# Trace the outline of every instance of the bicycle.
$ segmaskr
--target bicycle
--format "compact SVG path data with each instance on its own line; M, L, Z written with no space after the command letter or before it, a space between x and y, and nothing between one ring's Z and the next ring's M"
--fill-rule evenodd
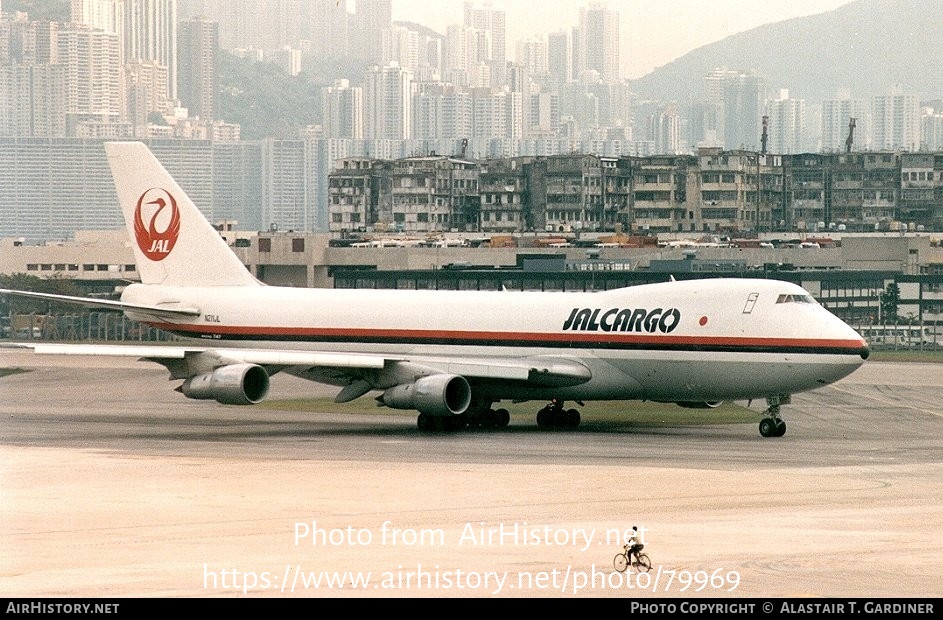
M651 562L649 556L644 553L635 554L636 558L634 561L630 561L628 548L624 552L616 555L613 562L615 570L619 572L625 572L630 565L635 568L638 572L649 572L651 569Z

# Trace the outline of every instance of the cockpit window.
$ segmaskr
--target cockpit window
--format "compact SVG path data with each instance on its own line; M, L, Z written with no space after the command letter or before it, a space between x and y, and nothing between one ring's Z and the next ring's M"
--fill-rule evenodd
M784 303L806 303L813 304L817 302L809 295L805 294L780 294L777 299L777 304Z

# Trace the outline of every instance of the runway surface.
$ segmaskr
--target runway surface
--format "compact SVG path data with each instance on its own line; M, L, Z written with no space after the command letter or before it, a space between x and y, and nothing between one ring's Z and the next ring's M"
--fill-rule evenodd
M839 384L797 396L782 411L788 425L786 437L763 439L754 424L643 427L614 420L585 424L575 431L547 431L517 420L508 429L432 436L418 432L413 415L345 416L222 406L183 398L160 366L126 360L51 357L0 349L0 367L30 370L0 379L0 592L14 597L401 596L468 597L940 597L939 563L943 555L943 365L870 363ZM614 573L611 563L626 529L640 525L655 568L646 576ZM280 375L273 378L272 400L331 393L316 385Z

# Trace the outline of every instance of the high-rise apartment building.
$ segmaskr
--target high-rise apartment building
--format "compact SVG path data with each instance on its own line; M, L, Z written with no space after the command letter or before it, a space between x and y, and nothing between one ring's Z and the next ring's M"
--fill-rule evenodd
M67 81L65 68L60 65L38 64L0 64L0 136L20 136L49 137L65 135L65 90Z
M356 5L356 12L353 17L352 21L354 28L351 42L350 53L371 63L382 64L383 38L383 32L392 26L392 0L357 0Z
M351 87L348 80L336 80L332 86L323 89L322 99L323 111L322 116L325 138L335 138L362 139L364 130L363 115L363 89L359 87Z
M580 16L579 66L574 72L578 74L586 71L596 71L603 82L616 82L621 81L620 53L619 12L594 3L590 7L581 9Z
M548 71L551 83L559 86L573 80L573 57L570 33L564 30L548 34L547 43L547 53Z
M430 139L465 138L472 136L472 100L470 92L466 89L442 84L423 84L414 97L414 138L424 140Z
M55 31L53 46L55 57L53 63L66 66L65 111L67 116L96 115L103 119L115 121L119 119L122 107L121 76L121 64L118 54L119 45L117 35L90 28L80 24L64 24Z
M815 149L808 148L806 137L806 100L789 98L788 90L783 90L778 99L768 102L768 139L767 152L785 154L808 152Z
M482 42L478 46L481 61L490 67L490 86L502 86L507 82L506 67L507 62L506 41L506 17L505 12L487 7L477 7L471 2L466 2L464 6L464 25L479 32L479 38Z
M655 145L655 153L660 154L668 154L672 155L682 153L681 136L681 119L676 106L670 105L651 117L651 135Z
M124 32L126 0L71 0L71 21L82 24L111 33L119 35L119 56L123 63L126 57L124 46Z
M305 146L303 141L268 139L262 142L262 169L263 173L262 218L265 228L279 230L310 230L316 224L316 216L307 199L306 185L308 181L305 162Z
M737 79L724 83L725 144L727 149L759 149L762 133L761 123L766 99L766 80L756 74L741 74Z
M124 40L125 57L123 62L146 61L154 61L168 68L168 97L172 100L178 99L177 90L177 0L126 0L125 5Z
M766 102L766 81L755 73L723 69L715 69L706 76L704 82L704 102L715 110L717 117L715 128L718 138L727 149L759 149L762 132L761 124ZM700 140L702 136L693 136L696 142Z
M371 139L403 140L411 138L411 75L395 62L383 67L374 66L365 73L364 80L364 138Z
M452 24L448 27L446 37L446 81L461 86L467 86L473 88L482 88L499 87L507 83L507 68L497 74L492 58L493 41L489 31L465 25ZM504 80L499 84L498 79Z
M11 136L65 136L67 66L52 63L58 51L53 47L60 24L31 22L21 19L0 18L0 135Z
M918 96L914 94L891 94L872 98L871 109L872 128L873 134L872 147L877 150L886 150L903 149L913 151L919 150L921 142L920 138L921 116Z
M519 41L516 46L516 60L518 64L524 67L530 76L545 76L548 72L548 53L546 41L543 37L533 37Z
M421 37L418 32L402 26L392 26L381 34L383 47L382 55L382 65L391 62L395 62L415 76L420 64L420 43Z
M514 140L523 138L524 122L523 97L522 93L504 90L500 91L490 91L484 89L473 92L472 106L473 120L473 137L481 139L504 138Z
M526 125L526 133L527 137L555 136L560 124L560 109L559 96L555 93L548 93L542 92L525 95Z
M303 2L304 10L303 19L305 20L302 36L308 43L309 52L315 59L326 60L345 58L349 52L348 40L349 24L346 2L339 2L335 0L308 0Z
M262 48L262 38L260 26L264 0L200 0L202 11L196 12L191 9L185 17L203 17L219 23L220 48L227 50L251 47L257 49Z
M869 120L870 114L864 101L847 97L839 99L826 100L822 102L821 110L821 150L825 152L839 152L849 150L863 150L868 147L870 140ZM854 123L853 135L851 126L852 119ZM847 142L851 136L851 145Z
M138 135L146 135L146 127L150 119L151 113L164 111L168 109L167 90L167 68L155 62L136 62L123 65L126 120L131 123Z
M180 22L177 37L180 66L178 77L178 92L182 107L187 107L190 117L198 117L207 121L213 121L216 117L218 82L216 72L216 59L219 47L219 32L218 23L198 18Z
M929 110L923 114L921 118L923 142L921 151L943 151L943 113L934 112Z

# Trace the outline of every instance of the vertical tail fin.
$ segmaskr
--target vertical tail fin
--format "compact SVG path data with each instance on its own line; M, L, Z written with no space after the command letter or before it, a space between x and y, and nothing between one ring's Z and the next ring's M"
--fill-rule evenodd
M119 201L127 227L142 283L178 286L234 286L259 284L195 205L145 145L138 142L112 142L104 145L116 187Z

